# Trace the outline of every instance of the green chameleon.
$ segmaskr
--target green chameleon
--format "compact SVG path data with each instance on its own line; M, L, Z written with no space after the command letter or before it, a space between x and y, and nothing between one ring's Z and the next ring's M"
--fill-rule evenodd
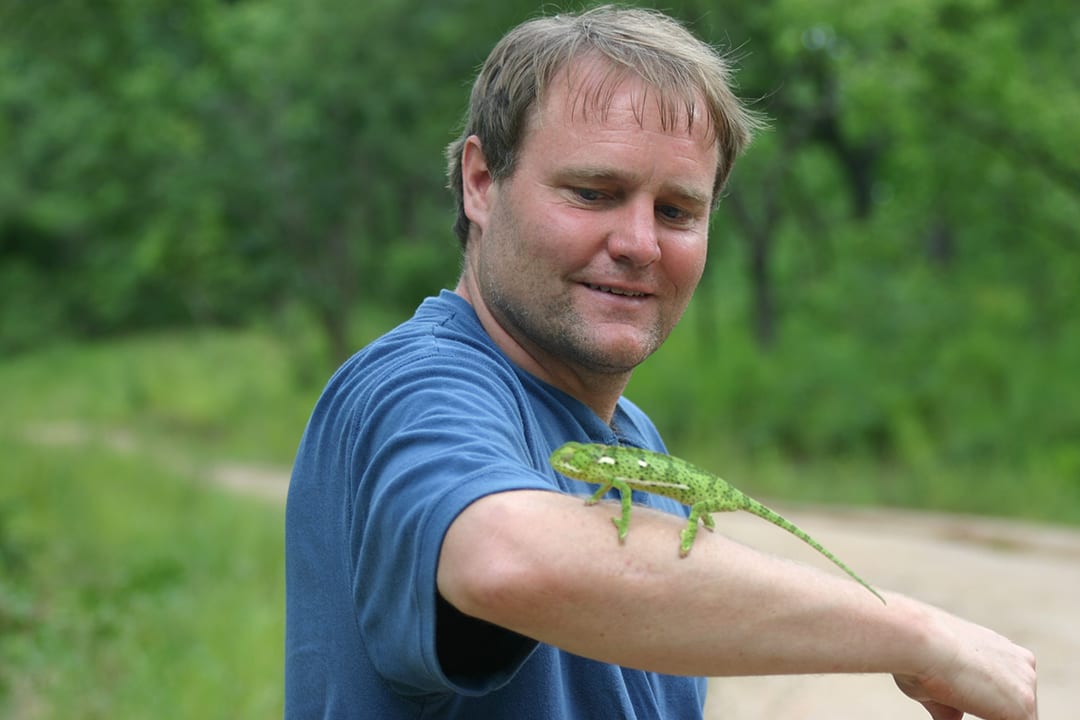
M771 522L796 536L825 556L884 603L884 598L836 557L801 529L774 511L740 491L721 478L678 458L638 448L570 442L555 450L550 457L552 467L569 478L590 483L596 483L601 486L586 502L594 505L612 486L619 491L621 498L621 517L613 517L621 542L627 536L631 511L631 494L634 489L669 497L691 508L688 523L681 533L680 556L685 557L690 551L697 533L699 518L710 531L715 528L712 512L744 510Z

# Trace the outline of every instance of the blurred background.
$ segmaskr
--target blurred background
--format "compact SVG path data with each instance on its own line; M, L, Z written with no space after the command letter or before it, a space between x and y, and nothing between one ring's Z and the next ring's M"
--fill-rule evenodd
M473 73L501 34L524 18L572 6L521 0L102 0L3 0L0 20L0 717L268 718L281 715L283 485L309 410L338 362L407 316L421 299L455 283L459 262L442 150L456 134ZM668 344L637 373L628 394L654 417L672 451L717 471L753 494L789 502L941 511L1080 526L1080 15L1067 0L734 0L657 3L735 59L739 94L771 121L737 168L713 222L709 267L695 302Z

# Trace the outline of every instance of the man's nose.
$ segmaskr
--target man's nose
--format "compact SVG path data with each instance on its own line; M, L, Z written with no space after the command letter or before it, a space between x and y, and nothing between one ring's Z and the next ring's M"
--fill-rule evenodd
M616 217L616 223L609 234L608 243L608 251L613 258L640 267L646 267L658 261L661 256L661 252L655 208L651 199L643 198L626 203Z

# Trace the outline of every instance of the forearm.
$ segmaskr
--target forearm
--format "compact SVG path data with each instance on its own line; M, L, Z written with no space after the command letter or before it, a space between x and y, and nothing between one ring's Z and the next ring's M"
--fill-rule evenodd
M698 539L691 557L678 558L676 539L682 520L643 508L636 509L627 542L620 547L610 521L611 505L585 507L578 498L548 492L522 491L494 495L474 503L451 525L440 558L438 589L459 610L579 655L606 662L664 673L702 676L840 673L890 673L904 692L923 704L937 720L950 720L967 714L1003 720L1033 720L1037 717L1035 660L1031 653L989 630L900 595L886 593L887 607L851 580L764 554L712 533Z
M689 558L678 558L677 541L682 519L637 507L625 546L618 545L609 518L614 510L609 504L587 509L579 499L552 493L505 493L481 500L464 513L445 539L438 586L446 598L465 612L569 651L603 661L669 673L699 675L855 672L917 673L928 636L924 607L895 596L887 608L850 580L757 552L716 534L702 535Z

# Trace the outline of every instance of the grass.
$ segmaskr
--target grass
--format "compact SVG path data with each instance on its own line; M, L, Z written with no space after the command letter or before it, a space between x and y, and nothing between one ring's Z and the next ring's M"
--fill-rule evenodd
M8 427L30 431L36 427L73 423L101 433L110 429L137 434L139 443L166 443L208 456L290 464L305 422L320 388L298 378L291 346L264 333L203 330L124 339L84 346L60 345L0 365L0 389L5 395L0 417Z
M282 510L224 494L138 454L124 455L101 447L42 448L5 438L0 444L5 460L5 480L0 486L0 716L11 718L262 718L280 715L283 620Z
M212 462L225 458L287 464L299 438L313 395L291 378L285 346L255 333L197 333L127 340L95 346L60 347L0 364L0 453L4 459L0 478L0 717L24 720L43 718L262 718L282 716L283 603L283 507L231 495L203 481Z

